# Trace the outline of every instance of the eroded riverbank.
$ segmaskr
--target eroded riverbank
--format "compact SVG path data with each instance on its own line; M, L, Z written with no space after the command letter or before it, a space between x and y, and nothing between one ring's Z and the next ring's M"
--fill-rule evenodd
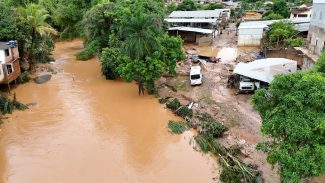
M53 66L59 70L47 84L40 85L29 83L20 86L14 90L19 100L25 103L36 102L37 105L26 111L18 111L5 120L0 133L0 182L13 183L39 183L105 182L213 182L218 173L218 165L210 156L194 151L190 144L192 137L191 132L187 132L181 136L172 136L166 128L168 120L175 119L174 115L158 103L157 99L152 96L137 96L137 89L135 85L117 81L107 81L100 74L100 67L97 58L84 62L76 61L74 55L82 49L82 42L77 40L72 42L61 42L56 44L56 48L53 54L56 62Z

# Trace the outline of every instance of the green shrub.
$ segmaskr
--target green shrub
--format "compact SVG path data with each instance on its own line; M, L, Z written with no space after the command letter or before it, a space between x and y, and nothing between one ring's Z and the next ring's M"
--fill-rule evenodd
M200 126L201 126L203 130L203 134L206 136L211 137L220 137L222 136L224 132L228 130L228 128L219 122L215 120L212 116L207 113L203 113L201 117L199 117L200 121Z
M289 38L291 39L286 39L285 42L286 45L290 47L298 47L303 46L304 42L305 42L304 38Z
M316 64L316 68L318 72L325 73L325 53L323 50L323 53L319 60L318 60Z
M202 152L206 153L210 151L210 147L209 142L206 138L200 135L198 136L197 136L194 138L197 144Z
M181 107L175 111L175 114L184 118L189 117L187 118L192 118L193 116L193 110L188 108L189 107L183 106Z
M21 73L21 74L17 79L18 83L23 84L28 82L32 79L31 78L26 70L25 72Z
M181 104L177 98L174 99L170 102L166 104L166 107L172 110L172 111L176 111L178 109L182 106Z
M227 153L227 149L221 145L220 144L216 139L212 139L214 140L211 140L209 146L210 144L210 151L214 154L226 155Z
M93 41L86 45L85 49L82 51L76 54L76 58L79 60L84 60L82 61L88 60L94 57L97 52L98 54L98 52L100 48L100 44L99 44L100 42L96 40Z
M16 100L16 96L15 94L13 100L10 100L7 95L0 94L0 110L1 114L11 114L14 110L15 109L20 110L24 110L28 108L27 106L23 104Z
M181 134L188 129L187 125L185 125L187 124L181 121L176 121L170 120L168 124L168 128L169 128L171 133L176 134Z
M164 98L161 98L158 100L160 104L164 104L167 103L168 99Z

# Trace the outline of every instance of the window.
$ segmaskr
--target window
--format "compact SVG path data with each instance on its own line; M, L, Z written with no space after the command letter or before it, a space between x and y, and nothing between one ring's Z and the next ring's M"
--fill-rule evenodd
M6 65L7 69L7 74L10 74L14 71L13 64L8 64Z
M8 56L10 56L10 54L9 49L5 49L5 54L6 58Z
M298 15L298 17L307 17L309 15L305 14L302 14Z
M200 79L200 75L198 74L194 74L196 75L191 75L191 79L193 80L198 79Z

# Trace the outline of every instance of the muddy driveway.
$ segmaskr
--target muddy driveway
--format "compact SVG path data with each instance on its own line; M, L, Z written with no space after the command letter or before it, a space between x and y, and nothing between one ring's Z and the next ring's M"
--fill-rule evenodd
M32 82L20 86L14 90L19 100L25 103L37 103L26 111L19 111L9 116L1 127L0 136L0 182L11 183L69 183L76 182L80 183L135 182L212 182L219 172L217 162L208 155L204 155L194 150L191 144L193 133L187 132L181 136L170 135L166 127L168 120L177 118L167 110L152 96L137 96L137 86L119 81L107 81L100 74L100 65L97 59L84 62L75 60L75 54L82 49L82 42L77 40L70 42L61 42L56 44L56 48L53 54L56 61L53 65L58 71L49 82L39 85Z

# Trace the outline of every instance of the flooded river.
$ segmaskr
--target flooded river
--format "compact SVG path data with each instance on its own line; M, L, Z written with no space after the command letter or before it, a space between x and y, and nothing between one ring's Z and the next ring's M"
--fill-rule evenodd
M100 74L100 66L97 58L84 62L75 60L75 54L82 49L82 42L77 40L72 42L58 42L53 54L56 61L54 66L61 70L46 84L39 85L32 83L21 85L14 90L19 100L25 103L34 102L38 104L26 111L19 111L9 116L1 127L0 136L0 183L67 183L148 182L164 183L169 182L188 182L198 183L213 182L213 178L218 174L218 166L215 160L194 150L191 144L193 134L189 131L180 136L171 135L166 127L168 120L177 118L167 110L152 96L138 96L137 87L133 84L116 81L107 81Z

